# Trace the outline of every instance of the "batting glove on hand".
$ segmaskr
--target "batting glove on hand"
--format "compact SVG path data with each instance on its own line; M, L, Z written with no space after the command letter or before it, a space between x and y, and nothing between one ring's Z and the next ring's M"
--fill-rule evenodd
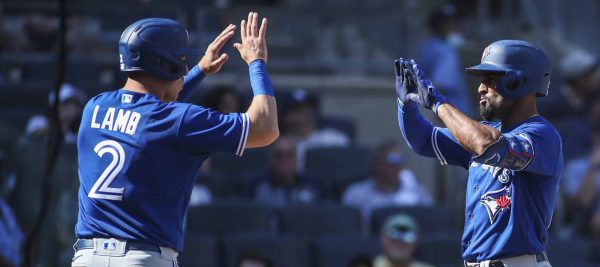
M395 73L396 81L395 85L398 102L402 105L406 104L410 100L407 96L408 93L413 93L417 92L416 86L408 76L404 69L403 65L407 62L402 58L398 59L400 60L395 60L394 65L395 63Z
M448 102L447 98L438 91L429 80L425 78L424 74L413 59L409 63L407 60L403 66L404 71L410 78L412 83L416 84L417 92L415 93L409 93L406 97L420 104L424 107L432 110L436 113L439 106L444 103Z

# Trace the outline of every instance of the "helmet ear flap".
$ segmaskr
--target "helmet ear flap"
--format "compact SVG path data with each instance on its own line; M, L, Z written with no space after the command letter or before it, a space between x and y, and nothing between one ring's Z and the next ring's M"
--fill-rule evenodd
M182 71L180 66L172 63L168 60L162 59L164 58L160 58L158 59L159 63L164 70L173 75L177 74Z
M517 81L508 82L506 86L507 90L512 91L516 90L518 88L521 81L519 80L515 80Z
M136 61L140 59L140 54L139 50L131 49L128 50L129 58L132 60L136 60Z
M520 87L521 86L526 86L528 81L528 77L522 77L522 78L511 81L506 84L506 86L507 90L512 91L513 91Z

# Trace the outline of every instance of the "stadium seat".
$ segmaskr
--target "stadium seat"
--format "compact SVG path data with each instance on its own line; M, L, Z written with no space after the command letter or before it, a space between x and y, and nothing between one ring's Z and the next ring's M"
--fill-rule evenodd
M251 232L269 232L272 228L271 215L269 210L265 207L255 204L237 200L223 200L204 206L196 206L189 209L187 220L187 230L194 231L200 233L221 236L234 233Z
M225 173L237 175L245 175L266 170L267 166L267 155L268 149L264 148L258 149L246 149L243 153L242 157L233 154L223 153L215 153L211 155L213 169Z
M372 233L377 234L380 230L386 219L393 214L404 213L411 215L417 220L420 226L421 233L425 234L436 233L454 233L459 232L457 225L457 222L452 209L446 206L435 206L431 207L413 206L408 207L386 207L373 210L371 214L370 223Z
M435 266L461 266L463 263L461 252L461 236L459 233L447 234L427 234L423 233L420 243L420 249L417 258L423 261L431 264Z
M280 210L280 232L292 234L301 237L307 237L312 238L323 234L346 233L359 233L361 228L360 225L360 213L357 209L337 204L322 204L289 206Z
M550 262L553 266L571 266L586 267L599 266L598 262L594 263L592 261L592 244L591 240L579 237L570 238L566 239L562 239L556 236L550 236L547 245L547 251Z
M178 258L180 267L210 267L219 266L218 262L218 252L217 239L211 236L188 231L185 236L184 250Z
M357 146L351 147L329 147L309 149L306 153L306 159L305 168L307 172L312 173L325 179L321 182L325 189L330 191L337 197L341 196L343 188L352 182L356 181L367 176L369 168L369 150L365 147Z
M347 135L351 140L355 140L355 136L356 128L355 122L351 118L343 116L324 115L319 118L318 124L318 128L329 128L334 129Z
M236 260L244 253L253 252L264 256L271 260L274 266L297 267L309 267L309 255L308 244L306 240L290 236L278 236L271 234L254 234L242 234L229 236L224 239L224 249L227 263L226 266L231 267L235 267Z
M212 171L210 172L200 173L197 178L197 183L201 184L207 187L210 192L214 198L222 198L232 196L236 192L238 180L239 179L237 176L220 172Z
M58 78L57 62L52 58L45 58L41 59L35 59L29 60L22 62L23 66L23 81L34 81L47 82L51 83L57 80Z
M355 256L366 256L373 258L379 254L381 250L378 236L367 236L359 234L336 234L334 235L327 235L317 238L314 243L315 249L315 254L316 266L322 267L337 266L348 266L348 264Z

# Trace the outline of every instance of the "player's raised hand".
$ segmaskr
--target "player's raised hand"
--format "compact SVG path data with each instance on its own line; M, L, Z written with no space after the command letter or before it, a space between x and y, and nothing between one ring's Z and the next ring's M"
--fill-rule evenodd
M409 61L411 62L405 61L403 67L403 68L408 77L409 77L416 86L417 92L408 93L406 97L420 104L424 107L432 110L437 113L437 108L442 104L448 102L445 96L440 93L430 80L426 79L424 73L419 67L414 60Z
M254 12L250 12L248 15L248 21L242 20L240 26L241 43L235 43L234 46L239 52L243 60L248 64L257 59L260 59L267 62L268 56L265 36L266 38L267 19L263 18L259 29L258 26L258 13Z
M207 75L213 74L218 72L226 61L230 58L228 56L225 52L219 56L220 51L227 41L229 41L234 35L235 30L237 26L231 24L223 30L207 48L205 54L199 63L200 68L201 68L203 73Z
M413 93L417 91L416 87L412 80L405 71L403 66L404 66L406 61L402 58L398 59L400 60L395 60L395 71L396 83L395 85L397 97L401 104L404 104L411 100L407 96L408 93Z

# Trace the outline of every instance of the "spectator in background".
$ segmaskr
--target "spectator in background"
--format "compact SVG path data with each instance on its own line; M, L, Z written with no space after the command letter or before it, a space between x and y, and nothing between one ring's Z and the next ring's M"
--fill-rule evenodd
M473 115L472 100L468 93L464 75L464 70L457 50L464 44L464 40L461 30L461 18L455 6L451 4L445 4L433 10L427 21L427 25L430 32L430 36L421 45L418 52L417 58L423 71L428 74L432 81L444 94L453 105L468 115Z
M236 262L237 262L236 267L272 267L273 265L270 259L269 259L261 254L254 252L246 252L239 256Z
M96 51L99 43L97 39L101 34L101 24L99 19L94 17L71 14L67 19L67 28L66 41L68 50L71 54L88 55Z
M209 91L204 98L202 105L225 114L237 112L242 112L242 103L241 98L238 92L234 89L230 87L223 86L219 86Z
M8 200L13 207L18 220L24 231L29 232L34 224L41 209L43 201L49 201L47 215L39 235L40 239L38 253L39 266L64 266L70 264L72 256L72 244L76 241L73 232L77 217L77 194L78 182L76 145L78 128L80 124L82 109L87 100L84 91L68 84L63 84L59 90L58 99L59 120L58 126L64 138L63 143L59 150L54 171L50 177L50 187L42 189L50 191L51 198L42 200L40 193L45 177L44 166L47 160L48 128L49 122L46 117L38 115L31 118L26 129L26 134L20 138L13 155L15 162L15 187ZM55 96L52 92L48 99L50 107L55 102Z
M419 246L419 227L416 221L410 216L403 214L399 214L388 217L381 231L380 237L382 250L382 254L376 257L373 264L374 267L432 267L432 265L414 260L414 256Z
M66 83L61 86L59 93L59 113L60 129L64 137L64 143L71 145L75 145L77 140L77 135L80 125L83 108L87 101L87 96L82 90L70 84ZM51 107L54 103L55 99L54 91L49 96L49 103Z
M317 122L319 115L319 103L317 97L302 89L297 89L292 92L288 103L284 103L284 108L282 116L282 133L292 137L296 140L297 149L298 169L303 170L304 168L306 151L311 148L337 146L346 146L350 145L350 138L346 135L336 130L327 128L321 129L317 129Z
M384 142L378 146L375 150L371 160L371 176L367 179L350 185L345 191L343 195L342 201L344 205L356 207L361 210L366 223L373 209L388 206L412 206L421 205L428 206L432 204L433 200L431 195L424 187L420 185L416 177L412 172L404 167L405 159L401 152L399 145L394 142Z
M6 14L3 3L7 1L2 1L0 4L0 54L7 54L16 52L20 52L27 49L27 39L23 31L22 20L21 16L11 16L11 14L8 16L4 15ZM0 84L2 84L2 78L0 73Z
M567 217L571 224L580 232L589 236L590 234L596 238L600 238L600 98L597 98L591 108L590 118L595 125L592 132L591 137L592 148L589 154L572 160L567 163L563 179L563 187L567 197L568 208L567 213Z
M40 140L44 138L48 135L49 129L49 122L46 116L39 114L31 117L28 121L25 130L25 135L30 137L33 138Z
M281 136L271 145L268 157L268 171L266 174L250 179L254 185L252 190L255 202L274 207L280 207L292 204L305 204L315 202L319 197L319 192L314 184L315 180L297 169L297 158L296 144L293 139L288 136Z
M38 192L31 194L31 190L37 190L41 188L43 176L43 165L46 160L46 150L48 139L48 132L49 122L45 116L37 115L29 119L25 134L19 140L12 156L15 161L15 173L16 177L14 193L10 196L10 201L16 211L19 220L24 229L28 230L34 223L34 216L38 213L40 202ZM54 196L58 196L59 192L66 190L77 191L76 149L77 133L80 122L82 108L86 101L85 93L79 89L65 83L59 90L59 126L64 136L64 143L60 150L54 181ZM49 106L53 104L55 100L53 92L49 96Z
M587 117L589 112L590 100L594 99L600 89L600 79L598 70L600 65L600 62L596 56L584 50L572 50L562 58L560 64L560 70L565 81L560 85L560 89L555 93L551 93L545 98L540 101L539 109L556 127L563 139L563 146L565 159L572 159L588 153L591 146L589 142L591 129L591 125Z
M25 32L32 51L37 52L52 52L57 47L58 41L58 30L59 28L58 19L47 15L38 13L38 14L29 15L25 20L24 25L24 32Z
M4 195L0 195L0 266L5 267L15 266L20 266L22 247L24 239L23 233L17 222L16 218L9 205L4 200ZM1 152L0 155L0 185L3 185L5 170L4 171L5 163Z

